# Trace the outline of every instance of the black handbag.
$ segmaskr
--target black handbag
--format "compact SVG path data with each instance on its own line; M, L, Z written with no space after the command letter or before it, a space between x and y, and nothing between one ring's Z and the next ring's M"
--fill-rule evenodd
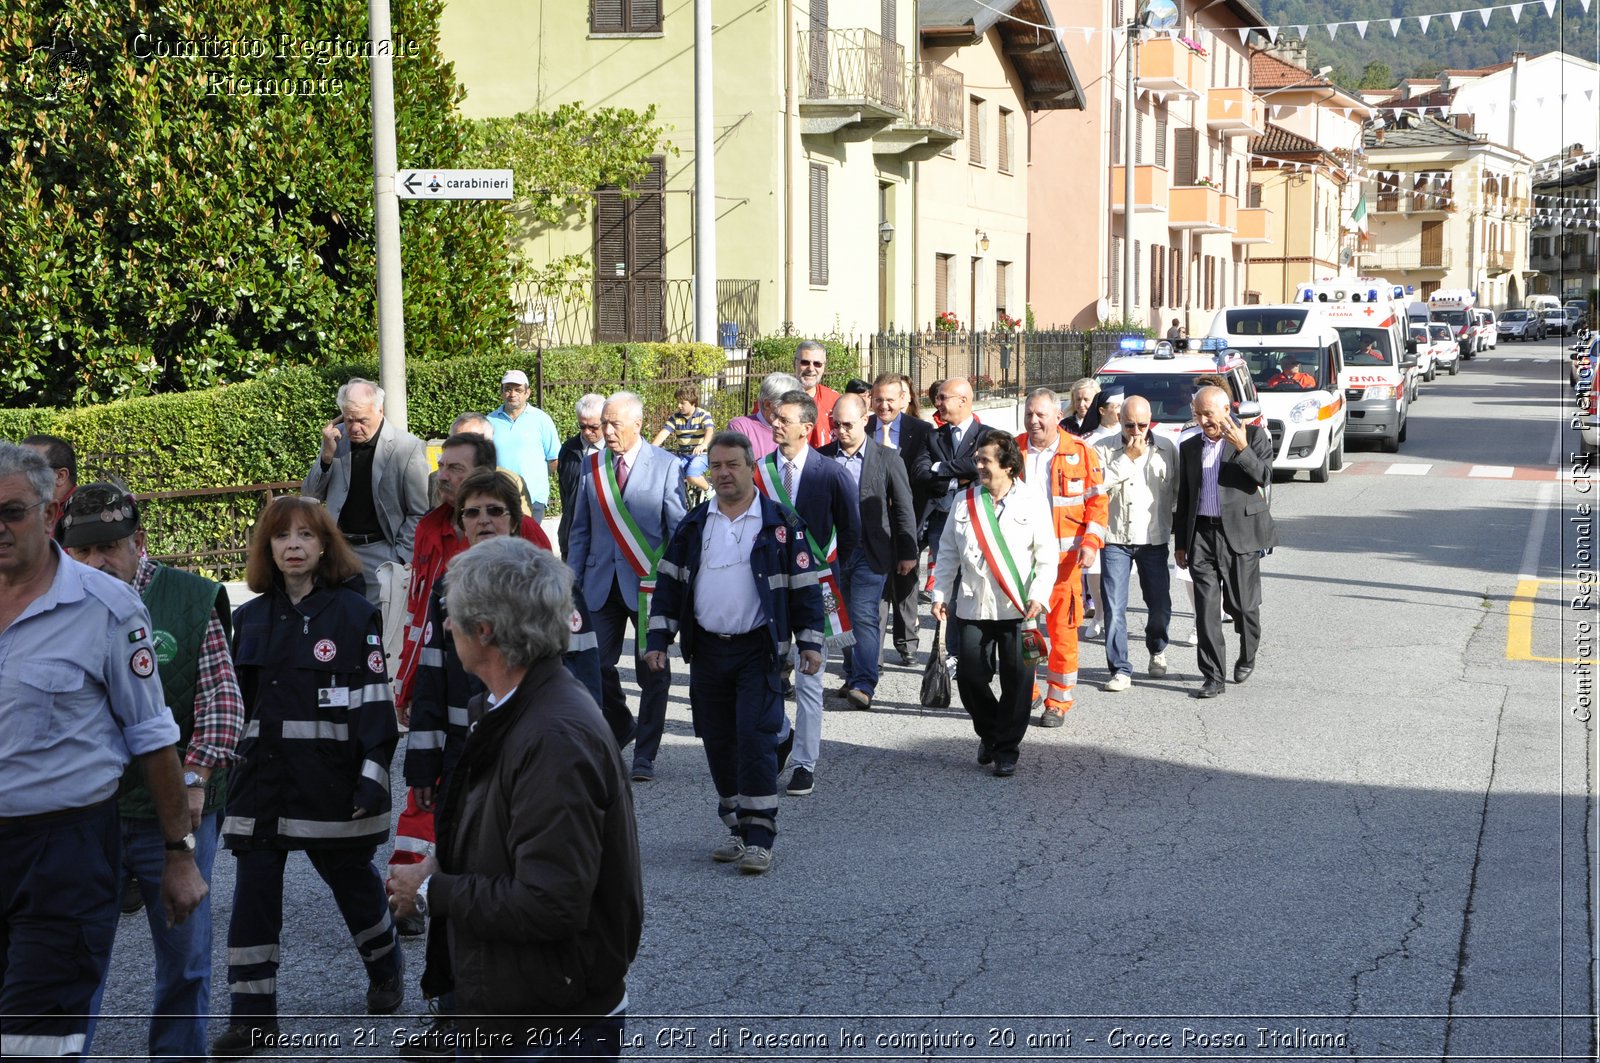
M922 679L920 696L921 704L926 707L939 709L948 708L951 703L951 676L942 651L941 634L941 624L936 623L933 645Z

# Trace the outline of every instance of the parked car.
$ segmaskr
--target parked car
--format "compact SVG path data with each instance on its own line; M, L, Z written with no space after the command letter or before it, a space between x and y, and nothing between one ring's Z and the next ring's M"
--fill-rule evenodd
M1417 378L1424 381L1432 381L1435 377L1437 365L1437 350L1432 333L1433 326L1417 324L1410 326L1409 339L1415 342L1416 370ZM1413 396L1420 394L1419 387ZM1441 324L1438 328L1445 329Z
M1535 312L1524 309L1511 309L1500 313L1497 323L1497 330L1500 336L1510 339L1525 341L1542 339L1544 335L1543 322Z
M1585 308L1569 303L1562 308L1566 319L1564 335L1574 333L1583 326L1585 317Z
M1578 327L1583 327L1591 325L1588 319L1588 302L1584 299L1576 298L1566 300L1562 307L1571 314L1575 314L1578 319Z
M1459 372L1461 356L1459 343L1455 339L1449 326L1439 323L1430 323L1429 330L1432 346L1434 373L1441 367L1447 368L1450 375L1455 375ZM1419 357L1422 346L1419 342Z
M1544 326L1546 335L1566 335L1569 330L1569 321L1565 309L1549 309L1541 312L1540 316Z
M1497 349L1498 332L1495 311L1479 308L1475 313L1480 346L1480 350L1487 349Z

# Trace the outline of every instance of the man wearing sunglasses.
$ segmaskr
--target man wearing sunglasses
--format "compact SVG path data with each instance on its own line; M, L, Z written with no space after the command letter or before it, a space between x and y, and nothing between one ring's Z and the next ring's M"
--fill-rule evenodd
M794 355L794 373L802 385L802 389L815 403L817 410L817 422L814 426L808 441L810 446L819 448L832 441L831 412L840 394L821 382L827 365L827 351L818 341L808 340L799 343Z
M1107 533L1101 563L1106 656L1111 675L1101 689L1117 693L1132 685L1126 614L1131 571L1137 566L1141 590L1148 612L1145 628L1145 645L1150 655L1146 673L1156 679L1167 674L1166 650L1171 613L1168 549L1177 494L1178 448L1170 438L1153 434L1151 406L1145 397L1133 394L1122 405L1119 442L1100 445L1108 499Z
M48 463L30 448L0 442L0 721L0 941L0 1051L7 1059L87 1055L92 998L106 972L118 918L121 844L116 792L129 761L140 761L164 842L160 895L166 925L183 923L209 892L193 856L196 844L176 747L180 734L156 674L158 648L152 640L150 615L131 586L71 559L49 537L61 507L53 500L54 476Z

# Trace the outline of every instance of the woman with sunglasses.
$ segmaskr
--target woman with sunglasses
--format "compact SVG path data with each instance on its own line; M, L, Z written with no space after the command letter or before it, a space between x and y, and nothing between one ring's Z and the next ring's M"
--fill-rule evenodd
M382 880L373 865L376 847L388 838L391 815L389 772L399 733L383 651L380 610L365 598L361 564L320 502L286 495L269 503L255 525L248 554L247 584L260 595L240 608L235 617L235 666L246 709L246 725L236 752L222 830L224 843L237 860L228 942L231 1017L229 1028L211 1046L214 1058L233 1059L253 1054L277 1028L276 989L283 915L283 877L289 851L302 850L331 891L367 971L366 1013L392 1014L404 1000L403 963ZM336 996L327 1001L332 1010L344 1010Z

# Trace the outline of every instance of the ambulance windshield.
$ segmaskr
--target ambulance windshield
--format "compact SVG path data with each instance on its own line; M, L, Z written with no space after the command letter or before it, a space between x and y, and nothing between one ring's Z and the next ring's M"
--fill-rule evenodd
M1322 360L1317 349L1252 348L1238 350L1247 362L1258 392L1298 392L1315 390L1322 386Z
M1391 366L1396 364L1389 330L1381 328L1337 327L1347 366Z

